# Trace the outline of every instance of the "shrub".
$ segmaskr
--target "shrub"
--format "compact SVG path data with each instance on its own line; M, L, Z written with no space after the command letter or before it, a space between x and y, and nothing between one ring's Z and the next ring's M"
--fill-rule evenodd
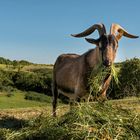
M120 71L120 77L121 85L122 89L121 87L123 93L128 96L136 96L140 95L140 60L136 58L133 59L125 61Z
M42 93L42 92L48 95L51 95L51 77L50 79L47 75L43 75L38 73L20 72L17 72L13 78L15 85L17 88L22 90L29 91L33 91Z
M44 70L43 72L42 70L35 72L29 72L17 71L19 72L13 71L8 71L0 69L0 90L3 91L1 90L7 91L7 88L10 87L16 88L24 91L33 91L48 94L46 95L51 95L51 71L47 72Z
M6 87L2 90L6 91L6 95L7 97L11 97L15 95L14 94L15 89L13 87L9 86Z
M4 90L9 88L7 87L12 87L14 84L12 80L12 77L14 73L10 71L5 71L0 69L0 90Z
M29 92L26 93L24 98L28 100L32 100L36 101L43 102L51 103L52 101L51 97L48 96L43 94L29 91Z
M136 58L132 58L134 59L127 60L124 62L123 63L120 69L119 76L119 83L120 81L119 87L117 86L113 80L112 81L113 86L112 87L111 86L112 90L110 94L110 97L115 98L122 98L130 96L140 96L140 59Z

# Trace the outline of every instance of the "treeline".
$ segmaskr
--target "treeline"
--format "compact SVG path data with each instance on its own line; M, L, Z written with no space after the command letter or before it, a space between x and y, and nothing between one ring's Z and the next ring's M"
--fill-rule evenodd
M7 66L6 68L2 66L0 68L0 91L12 92L13 90L18 89L25 91L33 91L41 93L44 93L48 95L51 95L51 82L52 70L46 66L42 68L42 65L40 65L34 64L24 60L18 61L14 60L14 61L0 57L0 64L6 65ZM23 67L24 69L24 66L29 66L29 70L22 70ZM9 70L9 65L10 67L12 64L12 66ZM18 69L15 69L16 68Z
M16 89L16 88L24 91L35 91L40 93L44 93L50 95L51 93L51 78L50 74L46 74L45 70L44 73L42 71L41 73L37 72L38 73L34 72L29 72L17 71L19 72L11 71L5 71L1 69L0 72L0 90L3 91L1 90L6 90L7 92L11 92L11 90Z
M27 65L34 64L25 60L19 60L21 61L13 60L14 61L7 59L6 59L2 57L0 57L0 64L13 65Z

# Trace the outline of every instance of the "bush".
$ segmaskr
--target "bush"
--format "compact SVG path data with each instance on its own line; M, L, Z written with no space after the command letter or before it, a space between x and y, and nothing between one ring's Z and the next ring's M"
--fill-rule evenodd
M24 98L28 100L32 100L36 101L43 102L51 103L52 101L51 97L48 96L43 94L29 91L29 92L26 93Z
M0 64L12 64L12 61L8 59L6 59L2 57L0 57Z
M7 87L12 87L14 84L12 80L13 75L14 73L10 71L5 71L0 69L0 89L1 91L7 89L9 88Z
M120 71L120 77L121 75L120 79L122 92L125 94L123 95L132 96L136 96L140 95L140 60L136 58L129 60L125 61L125 62L122 67Z
M120 69L120 71L118 75L119 75L119 87L116 85L114 81L112 81L112 85L114 85L110 88L112 88L112 90L110 94L110 97L115 98L122 98L130 96L140 96L140 59L136 58L132 58L134 59L127 60L124 62L123 63Z
M35 72L29 72L17 71L19 72L13 71L7 71L0 69L0 90L3 91L7 91L8 87L11 87L19 89L25 91L33 91L41 93L44 93L48 95L52 95L51 92L51 76L51 71L47 72L44 70L43 72L42 70Z
M12 93L7 93L6 95L7 97L11 97L15 95Z
M4 87L6 88L2 90L6 91L6 95L7 97L11 97L15 95L14 94L15 89L13 87L9 86L6 86L8 87Z
M36 91L34 92L44 93L48 95L51 95L51 78L48 77L48 75L44 75L37 73L21 72L17 72L13 78L13 80L15 84L16 87L21 90L30 91Z

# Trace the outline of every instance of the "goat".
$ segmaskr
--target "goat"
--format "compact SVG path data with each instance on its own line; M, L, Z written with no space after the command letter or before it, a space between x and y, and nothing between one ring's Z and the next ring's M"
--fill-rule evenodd
M99 39L85 38L87 42L91 43L96 45L96 48L88 51L81 55L75 54L63 54L58 57L54 65L53 74L52 92L53 94L53 116L56 116L56 109L58 94L60 93L67 97L71 100L76 100L87 96L89 92L88 80L90 72L96 69L97 70L102 64L107 67L111 66L114 61L116 54L116 53L118 46L118 42L122 36L125 36L129 38L138 38L138 36L133 36L135 35L130 34L118 24L112 24L111 28L110 29L110 34L107 35L106 30L104 24L95 24L83 32L78 34L74 34L71 36L76 37L84 37L89 35L95 31L96 30L98 30L99 34ZM104 80L101 92L101 97L106 97L106 92L109 86L111 79L111 75L110 75Z

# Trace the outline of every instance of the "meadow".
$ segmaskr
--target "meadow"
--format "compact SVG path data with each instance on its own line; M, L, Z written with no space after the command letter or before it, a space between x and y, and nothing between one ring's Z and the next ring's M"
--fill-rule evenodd
M29 62L23 61L12 61L4 59L0 59L0 127L0 140L67 140L125 140L140 140L140 98L139 94L140 70L140 59L135 59L119 64L115 64L120 74L118 76L121 83L119 87L112 80L111 86L108 92L108 98L109 100L104 103L94 102L83 102L79 103L70 110L69 104L64 103L66 99L64 97L59 99L58 103L57 114L58 114L56 118L51 117L52 110L51 101L52 100L51 93L51 87L52 65L46 65L34 64Z
M47 97L50 101L49 103L45 102L39 102L32 100L33 101L29 100L26 100L25 97L26 93L22 91L17 91L12 94L14 95L9 95L12 97L7 97L10 96L6 93L0 93L0 109L8 109L23 108L32 107L41 106L39 107L48 106L46 105L50 104L51 100L51 97Z

